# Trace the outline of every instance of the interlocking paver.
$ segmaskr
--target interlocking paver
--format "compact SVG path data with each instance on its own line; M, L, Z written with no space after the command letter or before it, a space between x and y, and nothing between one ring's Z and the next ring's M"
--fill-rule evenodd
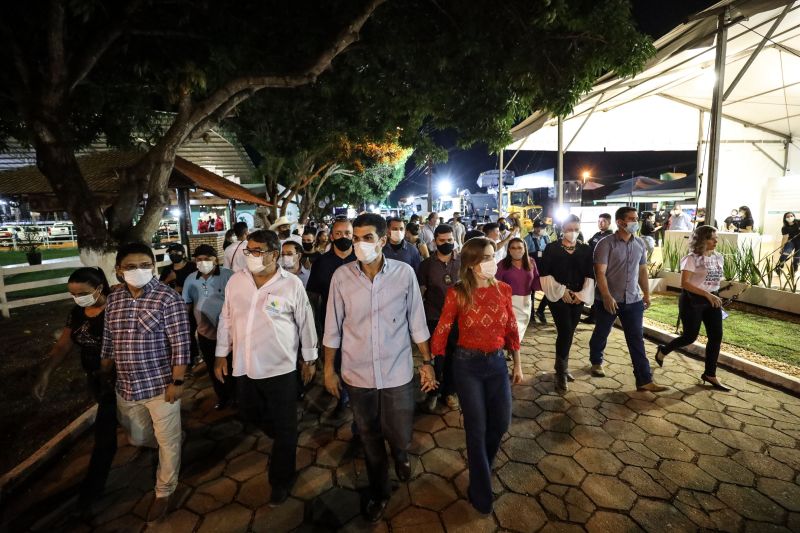
M289 500L275 509L266 505L271 493L266 470L273 441L253 427L238 420L232 411L215 411L207 376L201 371L188 388L183 414L187 434L176 511L152 531L243 530L277 532L323 530L420 533L429 531L490 532L499 530L540 531L692 531L700 529L743 531L800 530L800 400L734 375L725 374L725 382L735 388L729 395L697 384L703 363L680 355L671 356L663 369L656 369L658 382L672 387L660 396L636 391L626 347L619 331L612 332L606 359L607 378L589 377L586 345L591 328L579 326L571 370L577 379L564 396L553 394L553 326L532 325L522 346L526 383L513 389L513 418L496 460L492 481L496 500L493 514L481 517L464 498L469 481L461 412L443 407L416 417L411 446L412 478L408 484L398 482L390 465L393 492L383 522L372 526L359 516L367 475L361 447L352 438L349 409L339 421L327 418L334 403L318 382L299 405L298 481ZM39 530L78 531L140 531L152 498L155 456L149 451L139 454L122 437L105 496L97 505L93 522L84 522L59 510L43 518L36 502L55 502L82 478L93 442L87 434L26 493L11 495L6 516L20 516L7 530L29 530L35 521Z

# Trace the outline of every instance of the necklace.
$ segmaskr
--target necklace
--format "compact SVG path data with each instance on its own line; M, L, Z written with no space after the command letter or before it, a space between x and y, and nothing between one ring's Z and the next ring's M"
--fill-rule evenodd
M573 251L576 249L576 245L568 246L567 246L562 243L561 245L563 249L569 252Z

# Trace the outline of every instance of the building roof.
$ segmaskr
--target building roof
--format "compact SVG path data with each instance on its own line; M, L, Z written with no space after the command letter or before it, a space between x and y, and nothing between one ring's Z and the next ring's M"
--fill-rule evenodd
M262 197L257 196L244 187L218 175L180 156L176 156L174 169L169 181L169 188L189 187L202 189L223 198L261 205L272 205ZM78 163L90 189L96 193L113 193L119 190L122 174L142 158L145 153L137 151L101 151L77 156ZM0 172L0 194L9 195L29 195L33 194L48 195L54 194L48 181L35 165L30 165Z

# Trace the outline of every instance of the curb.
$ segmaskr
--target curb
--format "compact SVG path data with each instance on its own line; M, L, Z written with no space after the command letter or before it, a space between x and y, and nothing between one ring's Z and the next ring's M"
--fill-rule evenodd
M42 467L50 460L62 452L65 448L83 435L94 423L97 411L97 404L88 409L21 463L0 478L0 502L4 499L10 492Z
M718 361L718 365L742 375L748 378L756 380L800 398L800 379L721 350ZM663 344L676 338L678 336L661 329L645 325L643 327L644 335L651 339ZM697 359L705 359L705 347L696 342L679 350Z

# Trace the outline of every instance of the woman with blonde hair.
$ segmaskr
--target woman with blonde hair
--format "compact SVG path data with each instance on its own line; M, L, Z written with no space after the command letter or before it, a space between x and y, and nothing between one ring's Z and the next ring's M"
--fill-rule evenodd
M495 280L497 265L494 260L495 246L491 240L479 237L468 240L461 249L460 281L447 292L441 316L432 338L432 355L444 356L449 335L454 324L458 324L458 338L453 356L453 375L464 419L468 459L470 485L467 494L470 502L479 513L487 514L492 511L493 498L491 478L492 464L511 419L511 393L504 349L511 352L513 360L512 383L519 384L523 378L519 352L519 334L513 308L511 286Z
M666 345L659 345L656 352L655 359L659 366L663 366L665 357L674 350L693 343L698 337L701 323L705 326L707 341L705 352L705 372L700 376L701 381L710 383L713 388L726 392L731 390L722 384L716 376L716 369L723 333L722 301L719 296L720 283L723 275L724 256L715 250L717 243L717 229L711 226L705 225L695 229L689 244L690 253L681 259L681 280L682 290L679 300L679 315L683 325L683 334Z

